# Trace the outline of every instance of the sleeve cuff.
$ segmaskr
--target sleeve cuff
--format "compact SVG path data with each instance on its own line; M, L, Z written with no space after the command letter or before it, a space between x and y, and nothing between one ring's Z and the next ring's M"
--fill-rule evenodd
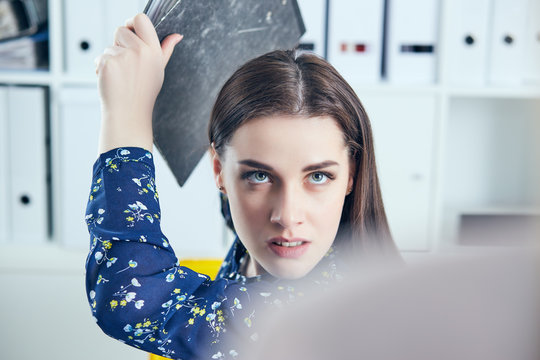
M94 164L93 167L93 177L97 176L104 168L116 169L119 163L134 162L139 162L147 166L152 169L154 168L153 158L153 154L149 151L145 149L137 147L123 147L113 149L101 154Z

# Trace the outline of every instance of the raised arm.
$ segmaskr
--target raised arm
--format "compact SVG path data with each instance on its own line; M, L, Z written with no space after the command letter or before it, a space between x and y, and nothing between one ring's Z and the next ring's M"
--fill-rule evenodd
M103 120L99 150L101 154L94 166L92 186L86 211L86 221L90 235L91 245L86 264L86 284L88 300L97 324L107 334L131 346L172 358L198 359L204 356L224 359L220 354L234 354L234 348L227 348L225 337L245 331L245 339L256 333L252 321L254 311L249 293L245 287L223 279L212 282L208 277L181 266L167 239L161 232L160 223L161 217L158 194L155 187L153 156L150 152L152 145L151 116L154 103L163 81L164 68L176 44L181 38L177 35L171 35L160 45L151 22L145 15L138 15L115 33L115 46L107 49L97 61L97 69L103 112Z
M212 282L208 277L181 266L167 239L161 232L159 198L155 186L153 156L150 152L152 145L151 115L155 100L163 82L164 69L176 43L182 38L178 35L170 35L160 45L150 20L144 15L138 15L115 33L115 43L97 61L100 94L102 102L103 120L99 149L100 155L94 166L92 186L86 211L86 217L91 243L86 265L86 284L88 300L97 324L105 333L131 346L172 358L192 359L209 358L225 360L237 358L236 345L257 340L258 334L254 319L262 308L279 307L297 294L295 288L257 279L246 283L234 280L220 279ZM186 242L198 239L181 239Z
M164 70L173 52L175 46L183 37L178 34L171 34L160 43L152 23L146 15L139 14L133 18L127 21L125 26L119 27L116 32L113 46L107 48L101 56L96 59L96 69L102 108L102 122L99 145L99 154L115 148L132 146L139 147L151 151L153 142L152 129L152 113L156 98L162 86L164 75Z

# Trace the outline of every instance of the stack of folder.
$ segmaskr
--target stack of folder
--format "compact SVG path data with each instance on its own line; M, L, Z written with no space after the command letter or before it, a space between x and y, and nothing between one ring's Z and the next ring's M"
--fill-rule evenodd
M501 86L531 84L540 85L540 0L454 0L450 1L434 0L330 0L328 8L328 59L344 76L352 84L376 84L386 82L392 84L433 84L441 81L439 74L441 60L444 60L444 82L453 85L480 86ZM445 51L443 56L441 51L443 46Z
M48 239L50 230L49 215L49 184L50 176L48 164L49 159L48 134L48 122L47 111L48 93L46 88L30 86L0 86L0 160L2 167L0 174L0 244L6 243L20 245L38 244L45 243Z
M385 81L392 83L408 83L427 84L436 82L438 45L439 0L383 0L357 1L335 0L329 2L328 59L351 84L375 84Z
M0 69L35 69L48 67L48 48L47 15L48 13L46 0L0 0Z
M455 85L475 85L479 86L492 85L521 85L529 83L540 84L540 41L538 37L540 33L540 2L536 0L455 0L449 3L448 10L449 37L448 42L448 82Z

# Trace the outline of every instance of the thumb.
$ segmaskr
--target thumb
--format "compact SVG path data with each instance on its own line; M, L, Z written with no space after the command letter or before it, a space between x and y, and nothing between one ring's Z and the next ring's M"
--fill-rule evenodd
M171 34L164 39L161 44L162 53L164 57L165 62L164 64L165 66L168 62L173 52L176 45L183 39L183 35L175 34Z

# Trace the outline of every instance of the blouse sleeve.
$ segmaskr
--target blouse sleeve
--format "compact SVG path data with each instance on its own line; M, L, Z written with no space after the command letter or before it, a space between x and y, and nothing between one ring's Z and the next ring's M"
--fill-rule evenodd
M91 243L90 250L86 263L86 283L88 300L97 323L106 334L132 346L167 357L187 359L202 358L224 359L237 357L236 348L225 348L229 343L226 339L232 335L256 340L257 334L252 322L256 306L250 292L254 288L266 301L267 294L259 289L258 284L249 290L241 283L225 279L211 281L208 277L181 266L167 239L161 232L159 198L155 187L153 157L151 153L141 148L118 148L102 154L94 165L92 186L86 213L86 222L89 230Z

